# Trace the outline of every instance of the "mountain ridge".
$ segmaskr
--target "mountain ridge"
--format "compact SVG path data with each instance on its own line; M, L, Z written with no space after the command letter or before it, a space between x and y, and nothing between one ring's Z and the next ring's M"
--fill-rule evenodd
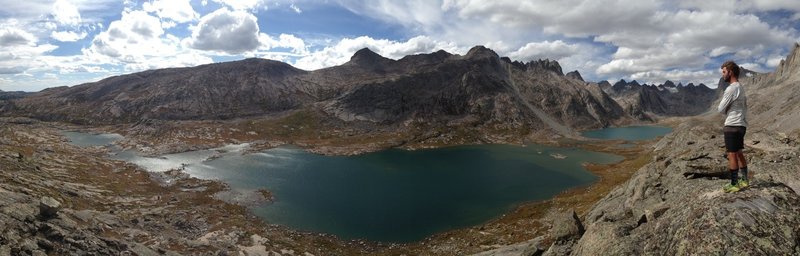
M398 60L387 59L367 48L361 49L342 65L311 71L297 69L286 63L255 58L193 67L152 70L111 77L95 82L45 90L25 98L12 100L2 108L4 115L26 116L49 121L64 121L82 124L116 124L135 123L143 119L176 120L226 120L236 118L256 118L268 114L305 109L316 109L345 122L369 121L373 125L399 128L401 124L417 123L439 126L458 120L474 120L467 123L497 130L513 130L524 133L575 135L573 130L605 127L609 125L636 121L619 110L619 106L600 90L564 75L557 60L541 60L524 63L510 60L483 46L475 46L464 55L454 55L444 51L406 56Z

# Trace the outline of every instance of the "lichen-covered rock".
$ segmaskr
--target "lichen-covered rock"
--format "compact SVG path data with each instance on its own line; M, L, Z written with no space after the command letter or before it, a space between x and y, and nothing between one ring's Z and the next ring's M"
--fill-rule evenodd
M580 219L577 215L574 210L569 210L568 212L561 214L553 221L553 227L551 233L552 237L557 240L565 240L579 238L585 231Z
M50 197L42 197L39 202L39 205L40 215L45 218L51 218L57 216L58 212L61 208L61 203L54 199Z

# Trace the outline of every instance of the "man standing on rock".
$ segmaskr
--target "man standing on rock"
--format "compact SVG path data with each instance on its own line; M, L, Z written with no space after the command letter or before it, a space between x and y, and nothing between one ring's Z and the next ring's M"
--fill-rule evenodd
M731 178L730 184L725 185L723 189L726 192L736 192L749 186L747 164L742 151L744 147L744 136L746 132L747 121L746 120L747 104L744 90L738 81L740 70L739 66L733 61L727 61L721 65L721 71L723 80L730 84L725 90L721 101L718 107L718 111L726 115L723 131L728 161L728 166ZM741 171L741 178L739 178L739 171Z

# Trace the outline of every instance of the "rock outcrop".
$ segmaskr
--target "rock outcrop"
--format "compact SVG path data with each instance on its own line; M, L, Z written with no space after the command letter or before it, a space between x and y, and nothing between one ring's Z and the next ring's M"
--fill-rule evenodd
M649 254L653 253L676 254L796 254L800 248L798 241L800 237L800 197L797 193L798 179L787 176L798 171L797 165L776 164L769 160L783 154L773 148L748 148L745 153L750 157L749 168L753 174L751 188L735 194L724 194L720 188L727 182L726 162L721 145L721 140L716 133L718 125L708 120L701 120L684 124L656 145L654 161L641 169L624 185L613 191L596 205L585 217L587 231L573 250L576 255L599 254Z
M40 212L40 216L44 218L50 218L58 216L58 212L61 208L61 203L54 199L50 197L45 197L40 198L39 208Z
M569 72L564 76L566 76L570 78L582 81L584 81L584 80L578 70L574 70L574 71Z

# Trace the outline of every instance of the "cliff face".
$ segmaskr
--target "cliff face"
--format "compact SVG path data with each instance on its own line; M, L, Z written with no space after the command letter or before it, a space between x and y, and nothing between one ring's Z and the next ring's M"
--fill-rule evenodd
M316 109L347 122L366 121L379 125L461 122L490 125L493 129L548 130L563 134L573 133L571 129L600 128L627 118L616 103L600 90L563 75L560 65L556 61L544 60L521 63L502 58L489 49L480 46L472 49L464 56L453 55L443 51L409 56L395 61L381 56L365 48L356 52L349 62L339 66L309 72L294 68L284 63L259 59L252 59L187 68L161 69L108 78L100 81L66 88L49 89L26 98L11 101L5 108L7 115L23 115L41 119L93 124L133 123L143 119L182 120L245 118L303 108Z
M745 89L748 99L748 122L752 125L762 126L767 129L790 135L795 134L800 127L800 45L795 44L793 49L787 57L777 68L775 72L764 74L759 74L749 77L740 79L740 82Z

